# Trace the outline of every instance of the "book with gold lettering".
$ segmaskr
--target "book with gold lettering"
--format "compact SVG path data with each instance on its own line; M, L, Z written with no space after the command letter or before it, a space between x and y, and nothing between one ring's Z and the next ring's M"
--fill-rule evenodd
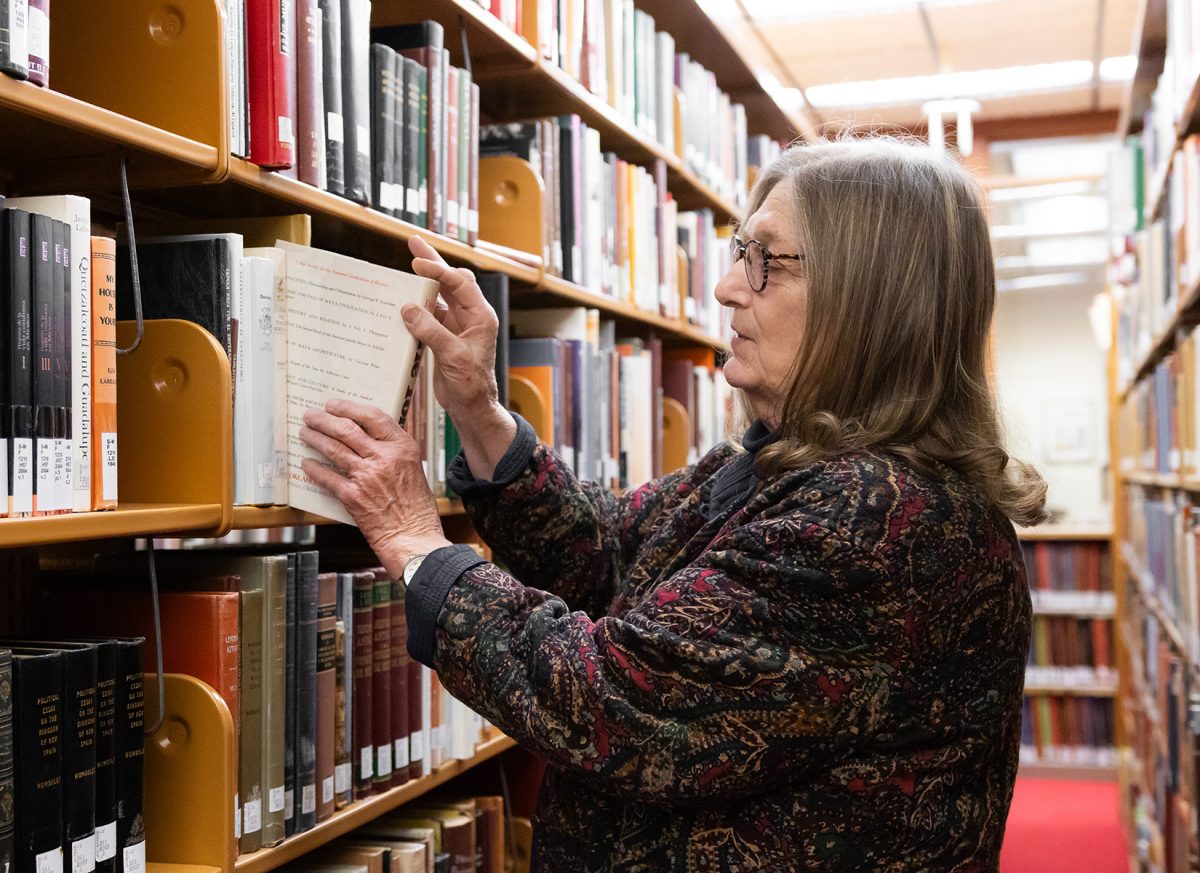
M21 650L13 653L14 757L16 764L16 807L20 812L16 820L16 870L41 870L51 863L62 869L63 801L64 654L60 651Z

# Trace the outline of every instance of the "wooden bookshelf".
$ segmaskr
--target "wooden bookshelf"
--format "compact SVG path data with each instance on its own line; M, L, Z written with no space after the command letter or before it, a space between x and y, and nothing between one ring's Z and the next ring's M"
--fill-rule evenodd
M1145 113L1149 107L1155 86L1162 71L1167 39L1166 24L1166 12L1167 0L1139 0L1135 21L1135 31L1130 53L1138 59L1135 74L1123 97L1117 129L1120 134L1127 135L1141 131Z
M464 761L453 760L444 764L430 775L417 779L366 800L351 804L310 830L287 839L278 846L264 849L239 857L234 867L235 873L267 873L419 796L476 766L515 746L515 741L505 736L500 736L479 744L473 757Z
M271 528L312 525L326 525L340 523L326 517L298 510L288 506L259 507L255 506L235 506L232 510L231 530ZM440 517L458 516L466 513L462 502L456 499L436 498Z
M469 47L473 74L485 70L530 69L538 63L537 51L530 42L507 27L495 16L472 0L426 0L418 6L405 3L376 2L372 4L371 26L376 27L406 23L427 18L439 21L444 29L444 46L451 51L452 60L460 67L464 65L462 46L464 33Z
M1200 478L1192 476L1187 477L1176 474L1164 474L1148 472L1129 472L1122 475L1123 481L1129 484L1141 486L1200 493Z
M17 548L55 543L119 537L168 535L186 531L211 530L221 526L222 507L219 503L207 504L150 504L122 503L118 509L113 511L34 517L0 519L0 548Z
M1193 661L1189 645L1173 618L1154 593L1154 581L1135 553L1130 543L1122 543L1123 561L1138 584L1134 586L1145 609L1153 615L1164 637L1175 651L1176 655L1187 665L1195 680L1200 682L1200 666Z
M1110 683L1087 685L1074 684L1026 683L1024 690L1025 695L1054 695L1114 698L1117 693L1117 686L1115 680Z
M1150 374L1154 366L1169 353L1174 350L1179 333L1186 330L1200 322L1200 279L1181 293L1175 314L1153 340L1149 349L1137 362L1131 382L1118 388L1118 398L1122 402L1127 399L1133 386Z

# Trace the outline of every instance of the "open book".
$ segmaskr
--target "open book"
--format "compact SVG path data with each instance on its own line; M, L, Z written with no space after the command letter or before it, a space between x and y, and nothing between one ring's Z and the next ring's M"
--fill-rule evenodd
M287 421L288 505L349 524L354 523L337 499L307 478L301 468L301 459L308 457L328 463L298 439L304 413L338 397L378 406L401 423L408 411L420 358L419 345L402 321L401 308L410 303L430 308L437 295L437 282L337 254L280 241L276 245L286 253Z

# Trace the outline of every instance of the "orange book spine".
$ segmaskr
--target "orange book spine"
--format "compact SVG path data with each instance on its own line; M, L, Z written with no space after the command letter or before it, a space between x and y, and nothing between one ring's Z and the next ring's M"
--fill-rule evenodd
M91 237L92 346L91 426L91 506L93 510L116 509L118 497L117 468L117 381L116 358L116 313L115 240L107 237Z

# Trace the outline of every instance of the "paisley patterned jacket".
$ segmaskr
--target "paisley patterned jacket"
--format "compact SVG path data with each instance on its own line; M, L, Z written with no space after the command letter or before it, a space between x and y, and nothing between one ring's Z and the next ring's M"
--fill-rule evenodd
M995 871L1016 772L1024 669L1030 635L1030 598L1012 525L955 472L933 477L890 455L858 452L759 482L750 494L706 518L705 505L717 474L739 456L726 444L696 464L619 497L576 479L546 446L538 443L514 477L502 484L461 484L470 518L512 574L454 549L408 591L410 651L437 670L447 689L549 763L535 823L535 869L557 873L613 871Z

